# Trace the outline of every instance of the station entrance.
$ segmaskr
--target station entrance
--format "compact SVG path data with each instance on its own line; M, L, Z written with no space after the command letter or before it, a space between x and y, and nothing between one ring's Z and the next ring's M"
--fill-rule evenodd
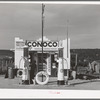
M29 57L30 61L29 59L30 63L30 66L32 70L33 68L32 72L33 70L32 74L34 74L34 77L38 72L43 71L47 72L49 75L49 76L56 77L57 75L57 70L58 64L55 60L55 55L56 53L55 52L51 53L49 52L45 52L44 51L43 56L42 58L42 53L40 52L34 51L30 51L29 53ZM43 64L42 66L42 62L43 60Z
M43 53L43 59L42 57L42 53L38 53L38 72L41 71L47 71L47 61L48 53ZM43 61L43 67L42 64L42 59Z

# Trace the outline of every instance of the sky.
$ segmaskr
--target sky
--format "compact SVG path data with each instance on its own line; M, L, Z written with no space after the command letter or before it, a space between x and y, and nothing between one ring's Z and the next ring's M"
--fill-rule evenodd
M89 48L93 49L96 48L100 48L100 5L94 5L96 4L91 5L83 4L45 4L44 15L45 16L44 23L44 36L45 36L51 40L62 40L66 38L67 36L67 24L68 26L68 35L70 39L70 44L72 49ZM35 40L40 38L41 36L42 25L41 20L42 5L41 4L37 4L29 3L31 4L25 3L16 3L12 4L8 3L9 4L4 3L0 3L0 49L13 49L14 47L14 39L15 37L19 37L25 40ZM68 24L67 22L68 19Z

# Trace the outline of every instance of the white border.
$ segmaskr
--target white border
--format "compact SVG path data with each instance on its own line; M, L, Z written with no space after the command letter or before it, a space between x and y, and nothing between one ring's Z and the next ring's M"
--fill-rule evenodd
M18 99L43 99L43 98L47 99L45 98L52 99L56 98L61 99L77 99L75 98L79 99L81 98L84 99L99 99L100 97L100 90L60 90L56 89L58 90L55 90L51 89L53 90L45 89L47 90L37 89L0 89L0 98L7 99L15 98ZM58 1L53 1L55 2L49 1L0 1L0 3L30 3L39 4L43 3L48 4L91 4L96 5L100 4L100 2L98 1L62 1L64 2ZM33 86L34 88L34 85Z
M66 99L64 98L69 99L81 99L79 98L86 99L99 99L100 97L100 91L90 90L53 90L47 89L49 90L44 90L38 89L40 90L34 89L1 89L0 92L0 98L5 99L3 98L7 99L11 98L10 99L16 98L17 99L48 99L46 98L51 99L56 99L54 98L61 99Z
M92 5L97 4L97 5L100 4L100 1L0 1L0 3L24 3L25 4L26 3L31 4L29 3L40 4L42 3L47 4L94 4Z

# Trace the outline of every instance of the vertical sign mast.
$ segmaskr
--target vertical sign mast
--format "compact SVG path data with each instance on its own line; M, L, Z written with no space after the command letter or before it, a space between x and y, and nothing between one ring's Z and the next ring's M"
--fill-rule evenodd
M43 3L42 5L42 71L43 69L43 39L44 27L44 9L45 5ZM43 80L43 74L42 76L42 82Z
M68 52L68 19L67 22L67 59L69 57Z
M68 48L69 50L68 45L68 19L67 21L67 60L69 56L69 55ZM69 79L69 74L68 65L67 63L67 76ZM67 62L68 64L68 61Z

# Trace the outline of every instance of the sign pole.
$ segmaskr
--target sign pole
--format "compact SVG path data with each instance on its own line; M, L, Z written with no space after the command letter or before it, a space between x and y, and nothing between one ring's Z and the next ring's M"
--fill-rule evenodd
M68 19L67 22L67 59L69 57L68 52ZM69 74L68 65L67 66L67 78L69 78Z
M42 71L43 69L43 35L44 29L43 31L44 27L44 14L43 16L44 12L44 8L45 6L46 5L42 4ZM42 83L43 81L43 74L42 76Z
M67 59L68 57L68 19L67 21Z

